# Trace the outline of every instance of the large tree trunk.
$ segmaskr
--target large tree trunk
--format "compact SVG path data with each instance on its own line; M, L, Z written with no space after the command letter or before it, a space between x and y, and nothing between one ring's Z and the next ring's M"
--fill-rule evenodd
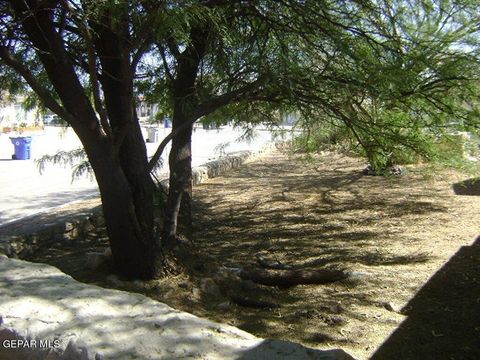
M118 271L129 277L147 279L154 277L157 273L156 248L153 237L151 220L152 216L152 187L145 173L139 172L133 180L132 171L127 177L116 156L108 148L89 150L89 157L99 186L107 231L115 265Z
M53 22L52 9L48 2L22 1L10 1L14 12L22 22L23 29L35 48L51 83L62 103L64 114L68 115L67 119L81 141L94 171L99 186L110 243L115 264L121 273L134 278L150 278L156 274L156 254L153 233L153 184L148 172L146 151L139 125L134 112L133 89L133 76L134 70L130 63L128 22L109 22L107 12L103 24L96 24L95 41L95 48L102 66L101 82L108 118L100 125L92 103L85 91L72 63L71 59ZM55 100L49 99L50 109L55 112L60 106L55 106ZM40 94L45 99L50 95Z
M112 251L117 268L124 274L136 277L148 278L154 276L156 269L155 259L156 253L153 234L153 183L148 170L147 151L136 114L133 90L133 72L127 43L128 29L123 27L115 32L111 30L117 26L106 13L103 24L95 24L96 32L95 44L103 70L101 82L105 98L105 103L113 138L112 164L100 166L101 179L97 176L101 192L107 229L111 241Z

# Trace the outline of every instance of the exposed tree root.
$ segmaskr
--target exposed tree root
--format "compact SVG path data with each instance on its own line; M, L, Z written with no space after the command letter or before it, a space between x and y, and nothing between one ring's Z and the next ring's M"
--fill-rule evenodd
M277 308L281 305L278 304L262 300L257 299L253 299L251 298L238 295L233 295L232 297L231 295L231 300L236 304L244 307L257 308L265 309L266 308Z
M350 276L348 273L341 270L278 270L256 269L254 270L242 270L240 273L240 277L245 280L250 280L256 283L269 286L280 286L287 287L302 284L324 284L346 279Z
M256 260L259 265L264 268L269 269L284 270L288 270L292 269L292 265L283 264L277 261L270 261L267 259L263 257L259 256L258 255Z

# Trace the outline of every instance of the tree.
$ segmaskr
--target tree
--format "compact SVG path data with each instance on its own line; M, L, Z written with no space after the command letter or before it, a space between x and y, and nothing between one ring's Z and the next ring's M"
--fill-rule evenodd
M334 128L332 135L346 138L362 148L364 154L378 173L382 173L392 164L419 156L428 159L438 156L436 144L442 138L458 131L478 131L478 79L479 67L478 26L479 18L473 3L466 1L439 1L403 2L387 1L367 3L367 7L374 10L365 12L361 5L353 6L350 11L338 13L333 21L349 29L344 35L345 45L349 50L335 60L320 78L313 76L306 84L323 83L315 92L310 84L299 88L298 94L304 114L303 125L307 128L325 129L327 123ZM325 87L331 87L333 91L325 91Z
M156 79L155 84L162 84L161 88L155 87L150 91L155 99L166 99L164 105L173 115L173 129L172 146L169 159L170 173L170 188L166 206L162 240L165 247L174 247L177 230L177 217L182 203L185 210L187 219L191 218L190 210L192 177L191 170L191 140L193 123L202 117L208 116L232 104L244 103L248 101L274 101L278 96L278 91L274 90L272 62L279 50L278 43L272 44L274 37L268 33L270 27L264 25L254 5L232 1L200 1L201 7L193 1L191 6L172 7L171 12L182 10L184 22L167 33L154 34L156 48L153 53L160 60L158 66L147 69ZM163 147L161 145L153 161L159 157Z
M141 34L141 24L134 22L135 14L126 2L109 2L96 4L88 2L50 1L2 1L1 14L2 34L0 52L3 68L14 74L13 78L3 78L4 84L12 85L21 80L33 90L46 107L68 122L79 137L94 171L99 188L112 252L117 268L126 275L143 278L150 278L156 273L155 244L153 234L153 183L149 175L146 151L135 110L133 84L137 63L146 49L146 39ZM138 26L139 30L132 34L131 26Z
M13 1L1 3L1 21L0 56L3 73L2 87L14 92L25 90L22 84L30 87L44 105L65 120L74 130L81 141L98 183L112 252L117 268L126 275L133 277L150 278L168 265L168 253L174 245L178 207L184 189L190 187L190 145L191 127L195 119L209 112L211 107L230 102L250 88L248 84L202 104L196 104L195 97L190 97L207 41L211 21L202 19L203 10L208 10L213 6L223 6L229 2L193 2L183 5L175 2L121 1L89 2L37 0ZM172 180L167 210L165 236L160 248L154 236L153 221L153 183L150 172L156 162L156 158L149 164L135 109L134 83L138 65L153 44L169 43L172 34L179 36L184 24L195 19L188 31L190 37L178 44L179 48L172 54L177 62L178 73L170 88L175 107L172 154L170 163ZM196 105L194 112L190 105Z
M478 18L473 4L467 1L375 1L221 0L133 1L11 0L0 4L1 18L0 58L3 71L2 86L18 90L18 84L26 83L46 106L69 123L81 140L98 182L113 256L120 271L133 277L150 278L170 264L168 258L176 244L177 219L182 200L188 215L191 196L191 139L193 123L201 118L228 119L243 123L277 118L280 111L301 111L305 126L341 123L362 146L371 160L397 143L414 147L422 142L423 129L446 126L445 110L466 124L471 120L463 106L472 96L477 55L476 41ZM161 144L152 161L148 161L135 109L135 93L141 93L160 103L165 111L173 116L173 131ZM161 240L155 240L153 225L153 183L150 173L166 144L171 139L172 145L169 161L170 185ZM422 141L412 144L412 134Z

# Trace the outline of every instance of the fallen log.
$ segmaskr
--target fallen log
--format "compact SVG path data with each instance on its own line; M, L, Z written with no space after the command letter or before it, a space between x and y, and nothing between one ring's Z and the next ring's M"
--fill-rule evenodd
M280 270L258 269L253 270L242 270L239 275L244 280L250 280L256 283L269 286L279 286L286 287L304 284L323 284L330 283L346 279L350 276L347 272L340 270L327 270L323 269L319 270Z

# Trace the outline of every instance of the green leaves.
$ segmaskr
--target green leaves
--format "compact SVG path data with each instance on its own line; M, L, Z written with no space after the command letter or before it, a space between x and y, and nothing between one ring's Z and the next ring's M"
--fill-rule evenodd
M189 113L208 116L204 120L219 123L230 121L248 126L261 122L278 122L282 111L302 113L301 123L308 129L322 129L333 124L361 146L371 162L382 164L399 161L402 153L432 157L432 139L458 129L478 130L479 25L480 19L477 2L472 0L435 0L304 1L290 0L234 1L197 1L191 0L151 1L104 0L100 1L66 2L74 10L65 12L59 4L52 14L82 81L89 75L85 69L87 42L79 27L79 21L86 26L99 21L107 11L112 22L107 25L114 31L129 30L123 35L125 51L129 51L136 71L135 90L150 102L159 104L163 115L172 114L175 98L173 85L180 74L181 64L199 61L194 84L181 93L188 93ZM20 59L25 62L46 88L52 90L34 50L28 45L13 18L5 15L0 26L9 37L0 39ZM0 77L0 87L21 93L25 88L17 74L1 64L3 71ZM100 80L103 70L97 60L95 64ZM197 49L198 40L206 46ZM8 8L0 9L3 13L8 14ZM95 38L93 26L89 32ZM86 93L92 89L84 85Z

